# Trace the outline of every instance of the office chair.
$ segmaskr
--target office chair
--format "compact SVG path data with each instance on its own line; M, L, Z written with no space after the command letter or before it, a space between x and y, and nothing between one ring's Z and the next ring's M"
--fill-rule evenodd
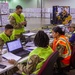
M37 75L53 75L53 72L54 64L56 61L58 57L59 53L60 52L56 51L52 54L51 54L43 65L42 67Z

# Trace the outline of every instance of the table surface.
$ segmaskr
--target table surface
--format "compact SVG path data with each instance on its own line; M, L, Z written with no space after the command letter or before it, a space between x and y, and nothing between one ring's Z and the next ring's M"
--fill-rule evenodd
M0 64L6 65L7 67L3 69L0 68L0 74L1 74L15 67L13 66L15 65L13 65L9 63L8 62L6 59L2 59L2 63L1 61ZM28 56L27 56L23 58L18 61L19 63L24 61L25 60L29 59L28 58ZM51 37L49 42L51 43L53 41L53 37L52 39ZM50 30L46 31L46 32L50 33L48 31Z
M7 60L3 58L2 61L1 63L0 61L0 64L6 65L6 68L2 69L0 67L0 74L5 72L6 71L7 71L13 68L15 66L9 63L8 62ZM23 58L18 61L19 63L24 61L25 60L29 59L28 58L28 56L27 56Z

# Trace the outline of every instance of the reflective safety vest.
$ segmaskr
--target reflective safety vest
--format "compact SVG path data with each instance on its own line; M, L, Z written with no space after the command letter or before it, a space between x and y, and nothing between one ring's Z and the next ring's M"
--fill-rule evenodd
M71 47L68 41L64 35L62 35L57 39L59 40L54 39L53 46L53 50L55 51L58 44L65 46L65 49L62 55L62 56L64 59L63 58L62 63L66 64L64 65L69 65L70 63L71 51Z
M75 31L73 32L74 34L75 32Z
M22 22L26 20L25 19L23 15L24 14L20 14L20 16L15 13L13 13L9 16L13 16L15 19L17 24ZM16 36L16 34L20 34L24 32L25 32L24 26L22 26L22 28L12 30L14 31L13 32Z
M4 41L5 44L7 42L15 39L14 35L12 35L11 34L10 39L4 32L0 34L0 38Z
M46 48L38 47L32 51L29 55L30 58L32 55L38 55L39 57L44 59L42 62L38 63L34 72L32 73L33 75L38 74L39 71L43 64L46 60L53 52L53 51L50 47ZM23 73L21 74L25 75L27 74Z

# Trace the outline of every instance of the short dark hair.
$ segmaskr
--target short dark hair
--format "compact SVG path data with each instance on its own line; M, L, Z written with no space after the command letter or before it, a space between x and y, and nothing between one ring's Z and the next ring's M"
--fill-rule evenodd
M13 29L13 26L11 24L7 24L5 27L5 29Z
M21 5L17 5L16 8L17 9L23 9Z
M58 26L57 26L52 29L56 34L57 32L61 35L64 35L65 33L65 31L61 30L63 29Z
M47 34L43 31L38 31L38 32L35 37L34 40L34 42L35 46L40 47L48 47L49 43L49 38Z

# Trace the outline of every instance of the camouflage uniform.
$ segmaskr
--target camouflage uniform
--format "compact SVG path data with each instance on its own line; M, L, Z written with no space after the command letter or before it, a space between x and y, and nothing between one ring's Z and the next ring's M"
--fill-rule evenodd
M25 65L21 63L14 62L16 63L14 63L22 73L24 75L34 75L38 74L39 71L43 64L46 60L53 52L53 51L50 47L46 48L43 48L39 47L34 50L29 54L29 58L26 65Z
M0 37L0 49L2 49L4 44L4 42Z
M23 25L19 22L18 24L15 17L14 19L14 16L10 15L9 18L9 20L11 24L14 28L15 29L19 29L23 27ZM21 38L24 39L22 38L26 39L25 38L22 34L22 33L18 34L15 34L15 37L17 38ZM26 21L26 19L23 20ZM24 26L26 26L25 24ZM20 17L20 16L19 15L19 17Z
M0 49L2 49L4 44L5 43L12 40L17 39L13 36L15 35L11 35L10 37L5 34L5 32L2 32L0 35Z
M21 71L21 75L23 72L27 75L29 75L35 71L36 69L37 64L40 63L43 59L42 60L39 56L35 55L32 55L28 61L26 66L23 64L19 63L18 65L17 61L15 64L19 69Z

